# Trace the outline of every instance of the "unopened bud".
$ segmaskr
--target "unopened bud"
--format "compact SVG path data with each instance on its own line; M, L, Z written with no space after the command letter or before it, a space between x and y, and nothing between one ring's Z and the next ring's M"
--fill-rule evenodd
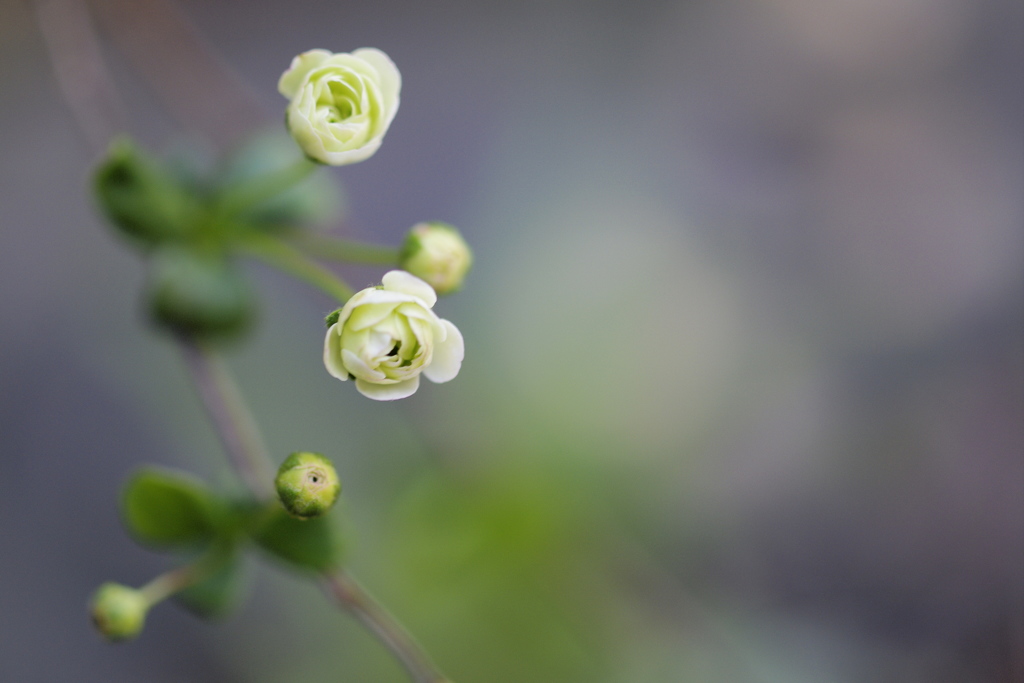
M297 452L292 454L282 463L275 480L276 489L281 502L286 510L293 516L306 519L319 516L327 512L335 503L342 488L335 469L329 460L322 455L309 452Z
M101 634L109 641L120 641L136 637L142 630L149 604L141 591L121 584L113 583L105 583L94 594L91 604L91 613L94 624Z
M465 276L472 264L472 251L455 227L441 222L423 222L411 228L402 247L400 262L401 268L429 283L439 295L457 291L462 285Z

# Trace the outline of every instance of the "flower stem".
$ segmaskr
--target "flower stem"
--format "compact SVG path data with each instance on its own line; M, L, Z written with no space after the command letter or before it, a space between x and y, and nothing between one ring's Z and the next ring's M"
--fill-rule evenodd
M400 258L401 248L383 246L344 239L306 233L297 233L289 237L294 245L316 257L328 260L373 265L398 265Z
M212 550L193 563L185 565L164 573L156 577L139 589L151 607L176 593L192 586L201 581L217 569L226 557L222 548Z
M311 260L294 247L275 237L262 235L250 235L237 244L241 249L251 255L320 289L343 303L353 295L353 290L335 274Z
M422 648L397 620L384 609L357 581L342 570L338 570L334 573L326 575L324 579L326 590L334 597L338 604L347 610L383 643L387 646L406 669L413 683L449 683L448 679L440 673Z
M206 348L191 340L181 339L180 345L203 402L236 470L257 497L264 500L274 495L271 488L272 468L256 424L236 386L219 358ZM323 574L324 586L341 608L348 612L373 634L407 670L413 683L450 683L436 669L424 651L401 625L350 576L340 570ZM141 590L150 596L161 599L189 585L202 562L178 569L156 578Z
M234 467L254 495L262 500L274 497L272 485L274 469L253 417L247 408L237 387L220 358L205 346L192 340L181 338L180 344L185 360L210 419Z
M289 165L283 168L240 183L225 190L219 201L219 209L228 216L233 216L269 198L284 192L308 177L320 165L305 157L301 157Z

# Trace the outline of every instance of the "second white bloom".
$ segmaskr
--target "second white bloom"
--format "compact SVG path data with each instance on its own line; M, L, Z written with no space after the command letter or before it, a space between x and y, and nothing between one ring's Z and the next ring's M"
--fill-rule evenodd
M362 290L349 299L327 331L324 349L324 362L329 374L341 380L354 379L357 390L365 396L377 400L394 400L409 396L418 389L420 373L436 383L451 381L458 373L464 356L464 343L461 333L451 322L438 317L432 310L437 297L430 285L409 273L395 270L384 274L382 286Z

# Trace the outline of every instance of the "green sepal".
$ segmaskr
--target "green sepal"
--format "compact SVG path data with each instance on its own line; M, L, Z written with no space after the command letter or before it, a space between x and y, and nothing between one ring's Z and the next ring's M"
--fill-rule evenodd
M241 271L223 255L180 247L166 247L159 250L152 260L148 296L149 311L154 322L165 329L190 337L215 340L237 337L249 329L256 315L256 299L248 282Z
M187 192L156 162L125 137L113 142L107 154L94 173L94 190L100 207L121 234L146 246L150 246L169 241L179 241L189 238L195 231L197 224L198 202Z
M223 503L217 498L198 480L186 474L155 468L144 468L133 475L125 485L121 501L121 517L130 535L140 544L156 548L172 549L202 546L210 541L229 523L229 514Z
M340 567L343 560L343 544L341 531L333 518L329 515L306 520L293 517L276 502L272 508L264 512L252 532L253 541L267 552L284 562L295 567L320 572L326 572Z
M203 580L176 593L174 599L187 609L198 616L207 619L219 619L229 614L239 603L247 585L243 559L239 553L232 548L218 563L217 567Z
M326 327L330 328L332 326L340 320L340 314L343 308L338 308L327 315L324 320Z

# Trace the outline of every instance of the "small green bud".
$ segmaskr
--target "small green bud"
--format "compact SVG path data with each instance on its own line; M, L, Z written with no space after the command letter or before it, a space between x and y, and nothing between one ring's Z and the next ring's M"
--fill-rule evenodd
M153 259L148 297L151 316L157 324L172 331L190 336L206 338L227 338L245 331L253 320L256 306L254 296L241 272L222 255L202 253L178 247L168 247L160 250Z
M94 624L101 634L109 641L118 641L132 639L142 631L146 614L150 605L141 591L121 584L109 582L102 585L94 594L91 604L91 613Z
M285 509L293 516L306 519L322 515L330 509L336 501L341 489L340 481L334 468L330 461L322 455L309 452L297 452L292 454L282 463L275 480L275 484L278 495Z
M472 254L469 247L456 228L442 222L423 222L411 228L403 244L400 257L400 267L430 284L438 294L446 294L456 291L462 286L464 278L472 264Z
M94 186L100 207L122 234L147 245L151 245L170 240L181 240L191 232L195 224L194 216L195 204L178 184L153 161L127 139L119 139L112 144L106 157L95 171Z

